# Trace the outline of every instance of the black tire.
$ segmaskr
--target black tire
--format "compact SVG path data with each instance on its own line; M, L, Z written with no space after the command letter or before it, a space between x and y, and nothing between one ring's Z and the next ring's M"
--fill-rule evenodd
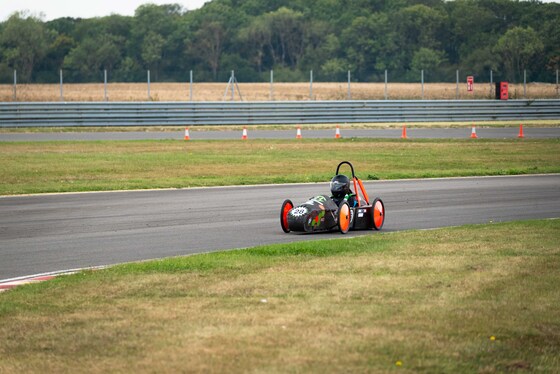
M383 226L385 220L386 214L383 201L376 197L372 204L372 228L375 230L380 230Z
M293 208L293 204L291 200L287 199L283 202L280 212L280 221L282 229L285 233L289 233L290 231L288 223L287 215L289 211Z
M337 225L339 230L342 234L346 234L349 231L351 223L351 213L349 204L345 201L343 201L339 206L337 214Z

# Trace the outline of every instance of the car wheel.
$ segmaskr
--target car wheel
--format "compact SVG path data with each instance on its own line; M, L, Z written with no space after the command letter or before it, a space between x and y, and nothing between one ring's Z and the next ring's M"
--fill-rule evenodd
M384 223L385 217L385 210L384 205L381 199L377 198L373 201L372 208L372 215L373 229L377 230L381 229Z
M290 231L288 223L288 215L289 211L293 208L293 204L290 199L286 199L283 203L281 208L280 215L280 221L282 229L285 233L289 233Z
M339 230L342 234L346 234L349 231L350 227L351 215L350 208L349 204L345 201L340 204L338 211L338 226Z

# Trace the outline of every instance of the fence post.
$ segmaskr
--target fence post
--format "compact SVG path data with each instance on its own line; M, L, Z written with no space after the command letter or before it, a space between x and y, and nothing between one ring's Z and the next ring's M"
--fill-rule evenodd
M148 101L152 100L151 99L150 88L150 70L147 70L147 91Z
M108 101L107 92L107 71L108 70L104 69L104 100L107 101Z
M14 69L13 79L14 77L13 84L13 101L17 101L17 70Z
M310 100L313 100L313 70L310 70Z
M269 99L270 101L274 101L274 93L273 89L274 75L273 71L271 68L270 75L270 86Z
M493 83L493 72L491 68L490 70L490 94L492 97L493 91L494 90Z
M189 98L191 102L193 99L193 72L194 71L190 70L190 76L189 93Z
M350 70L348 70L347 75L348 84L347 95L348 100L351 100L351 74Z
M385 80L384 93L384 97L386 101L388 98L388 91L387 87L388 83L388 72L386 68L385 71Z
M234 101L235 83L235 79L234 70L232 70L231 73L231 100Z
M64 101L63 90L63 72L61 68L59 72L60 78L60 101Z
M421 73L421 78L422 94L422 101L424 98L424 71L422 68Z
M556 95L560 95L560 91L558 91L558 69L556 69Z
M526 96L526 69L524 69L524 92L523 97L525 100Z
M459 98L459 71L457 68L456 73L456 100L460 99Z

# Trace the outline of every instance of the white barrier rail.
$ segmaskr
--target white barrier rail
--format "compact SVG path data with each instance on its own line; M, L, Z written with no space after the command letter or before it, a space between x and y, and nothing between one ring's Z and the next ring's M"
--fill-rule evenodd
M420 101L408 100L350 101L231 102L21 102L8 102L0 103L0 127L131 126L185 126L208 125L289 124L354 123L396 122L437 122L554 119L560 119L560 100L510 100L506 101L494 100L424 100Z

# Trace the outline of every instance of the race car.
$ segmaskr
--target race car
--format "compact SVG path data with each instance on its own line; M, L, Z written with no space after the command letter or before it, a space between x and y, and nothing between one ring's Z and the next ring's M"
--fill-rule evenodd
M385 216L384 204L380 198L375 198L371 203L362 182L355 174L353 166L349 161L343 161L337 166L335 175L330 182L331 195L319 195L311 198L304 203L295 207L291 200L286 199L281 206L280 217L281 228L285 233L294 232L319 232L339 230L344 235L350 230L380 230L384 224ZM342 165L349 165L353 179L339 173ZM351 188L351 182L354 188L355 194Z

